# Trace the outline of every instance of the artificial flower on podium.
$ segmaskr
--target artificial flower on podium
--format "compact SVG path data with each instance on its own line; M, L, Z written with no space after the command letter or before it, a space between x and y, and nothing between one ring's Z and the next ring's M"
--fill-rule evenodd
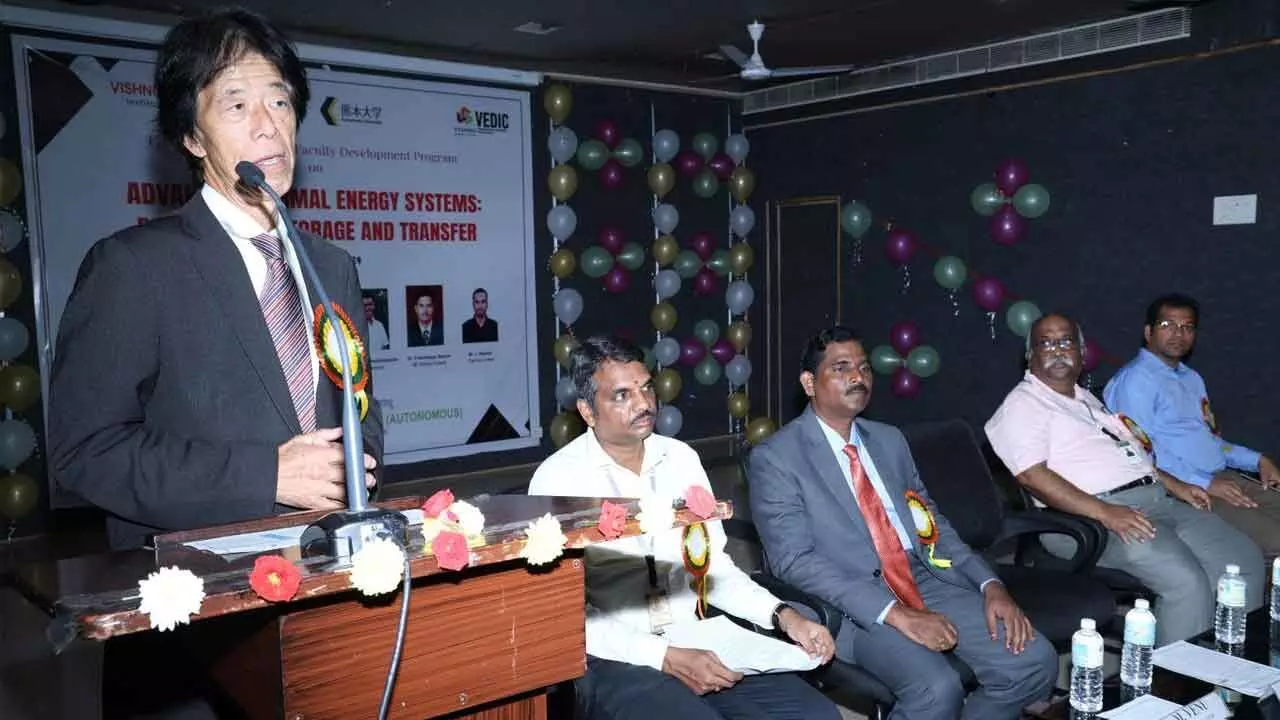
M548 513L532 522L526 531L527 540L519 555L527 560L530 565L542 565L552 562L562 554L567 538L562 531L560 523L552 514Z
M640 511L637 517L641 530L645 534L652 534L670 530L674 524L675 518L674 510L670 499L651 495L640 499Z
M281 555L266 555L257 557L249 578L250 586L260 597L270 602L281 602L291 600L296 594L300 586L301 574L297 566Z
M685 491L683 497L687 508L700 518L707 519L714 515L717 507L717 503L713 494L703 486L694 484L688 487Z
M205 596L203 580L188 570L170 566L158 569L139 582L140 603L139 610L149 616L151 628L163 631L170 631L180 624L188 624L192 615L198 614Z
M933 515L924 499L914 491L906 491L906 498L913 522L915 526L920 543L928 549L928 558L930 563L936 567L945 569L951 567L952 563L949 559L935 557L935 548L938 537L937 527Z
M406 559L405 553L399 544L389 538L377 538L366 543L352 556L349 577L351 585L367 596L381 595L394 591L399 585L403 576Z
M466 537L460 533L451 531L441 531L436 534L432 541L432 552L435 556L440 567L447 570L458 571L470 565L470 554Z
M620 537L626 526L627 510L625 506L605 500L601 506L600 516L597 522L597 528L606 540L611 540Z
M486 520L476 505L457 499L449 489L442 489L430 496L422 505L424 517L422 527L425 554L436 554L438 564L445 569L458 570L470 564L469 548L480 547L485 544L483 532ZM448 559L442 558L436 544L447 534L457 535L461 542L454 538L446 538ZM458 549L459 544L464 552L460 555Z

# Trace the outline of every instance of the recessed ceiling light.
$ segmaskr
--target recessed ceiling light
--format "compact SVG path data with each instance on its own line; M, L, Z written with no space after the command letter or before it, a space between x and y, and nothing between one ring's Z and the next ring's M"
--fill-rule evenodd
M536 21L530 21L514 28L515 32L541 36L550 34L562 28L557 25L545 25Z

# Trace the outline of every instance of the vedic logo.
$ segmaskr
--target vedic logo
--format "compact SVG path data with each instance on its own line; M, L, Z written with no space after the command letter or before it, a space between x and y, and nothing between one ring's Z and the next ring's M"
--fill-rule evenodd
M466 106L460 106L455 113L456 124L455 134L462 135L471 135L505 133L510 129L510 117L508 113L476 110Z

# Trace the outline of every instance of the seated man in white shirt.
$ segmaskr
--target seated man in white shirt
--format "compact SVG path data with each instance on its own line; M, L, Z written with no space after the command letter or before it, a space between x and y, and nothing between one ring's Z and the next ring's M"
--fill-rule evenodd
M671 624L696 621L697 597L683 559L684 531L677 527L660 534L628 538L586 548L587 670L576 684L577 701L588 720L731 720L739 718L794 718L798 720L838 720L837 706L793 673L745 675L728 669L713 652L671 646L662 635ZM590 338L573 351L570 371L578 393L577 408L590 429L548 458L535 473L528 490L530 495L637 498L654 496L675 501L692 483L711 489L697 452L681 441L654 434L656 405L652 379L639 348L616 338ZM751 580L724 551L726 539L720 522L705 523L711 549L707 580L707 604L763 627L775 627L825 664L833 656L834 642L826 628L805 618Z

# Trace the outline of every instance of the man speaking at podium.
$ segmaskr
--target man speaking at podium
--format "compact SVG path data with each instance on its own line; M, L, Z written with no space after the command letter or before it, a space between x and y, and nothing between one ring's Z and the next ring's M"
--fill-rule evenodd
M293 182L296 134L310 96L304 69L289 41L263 18L242 10L226 10L181 22L170 31L157 56L156 77L159 131L185 154L203 187L178 213L121 231L96 243L84 258L59 328L50 397L50 466L58 485L108 512L108 534L113 549L139 547L153 533L242 521L292 510L342 508L346 503L341 437L342 391L313 343L316 290L305 283L291 243L281 241L283 224L270 197L237 181L236 164L253 161L276 192L286 194ZM368 336L356 266L346 251L305 235L291 240L304 246L333 300L345 313L344 330L367 348ZM366 483L382 450L382 418L366 378L364 423ZM367 351L358 359L368 376Z

